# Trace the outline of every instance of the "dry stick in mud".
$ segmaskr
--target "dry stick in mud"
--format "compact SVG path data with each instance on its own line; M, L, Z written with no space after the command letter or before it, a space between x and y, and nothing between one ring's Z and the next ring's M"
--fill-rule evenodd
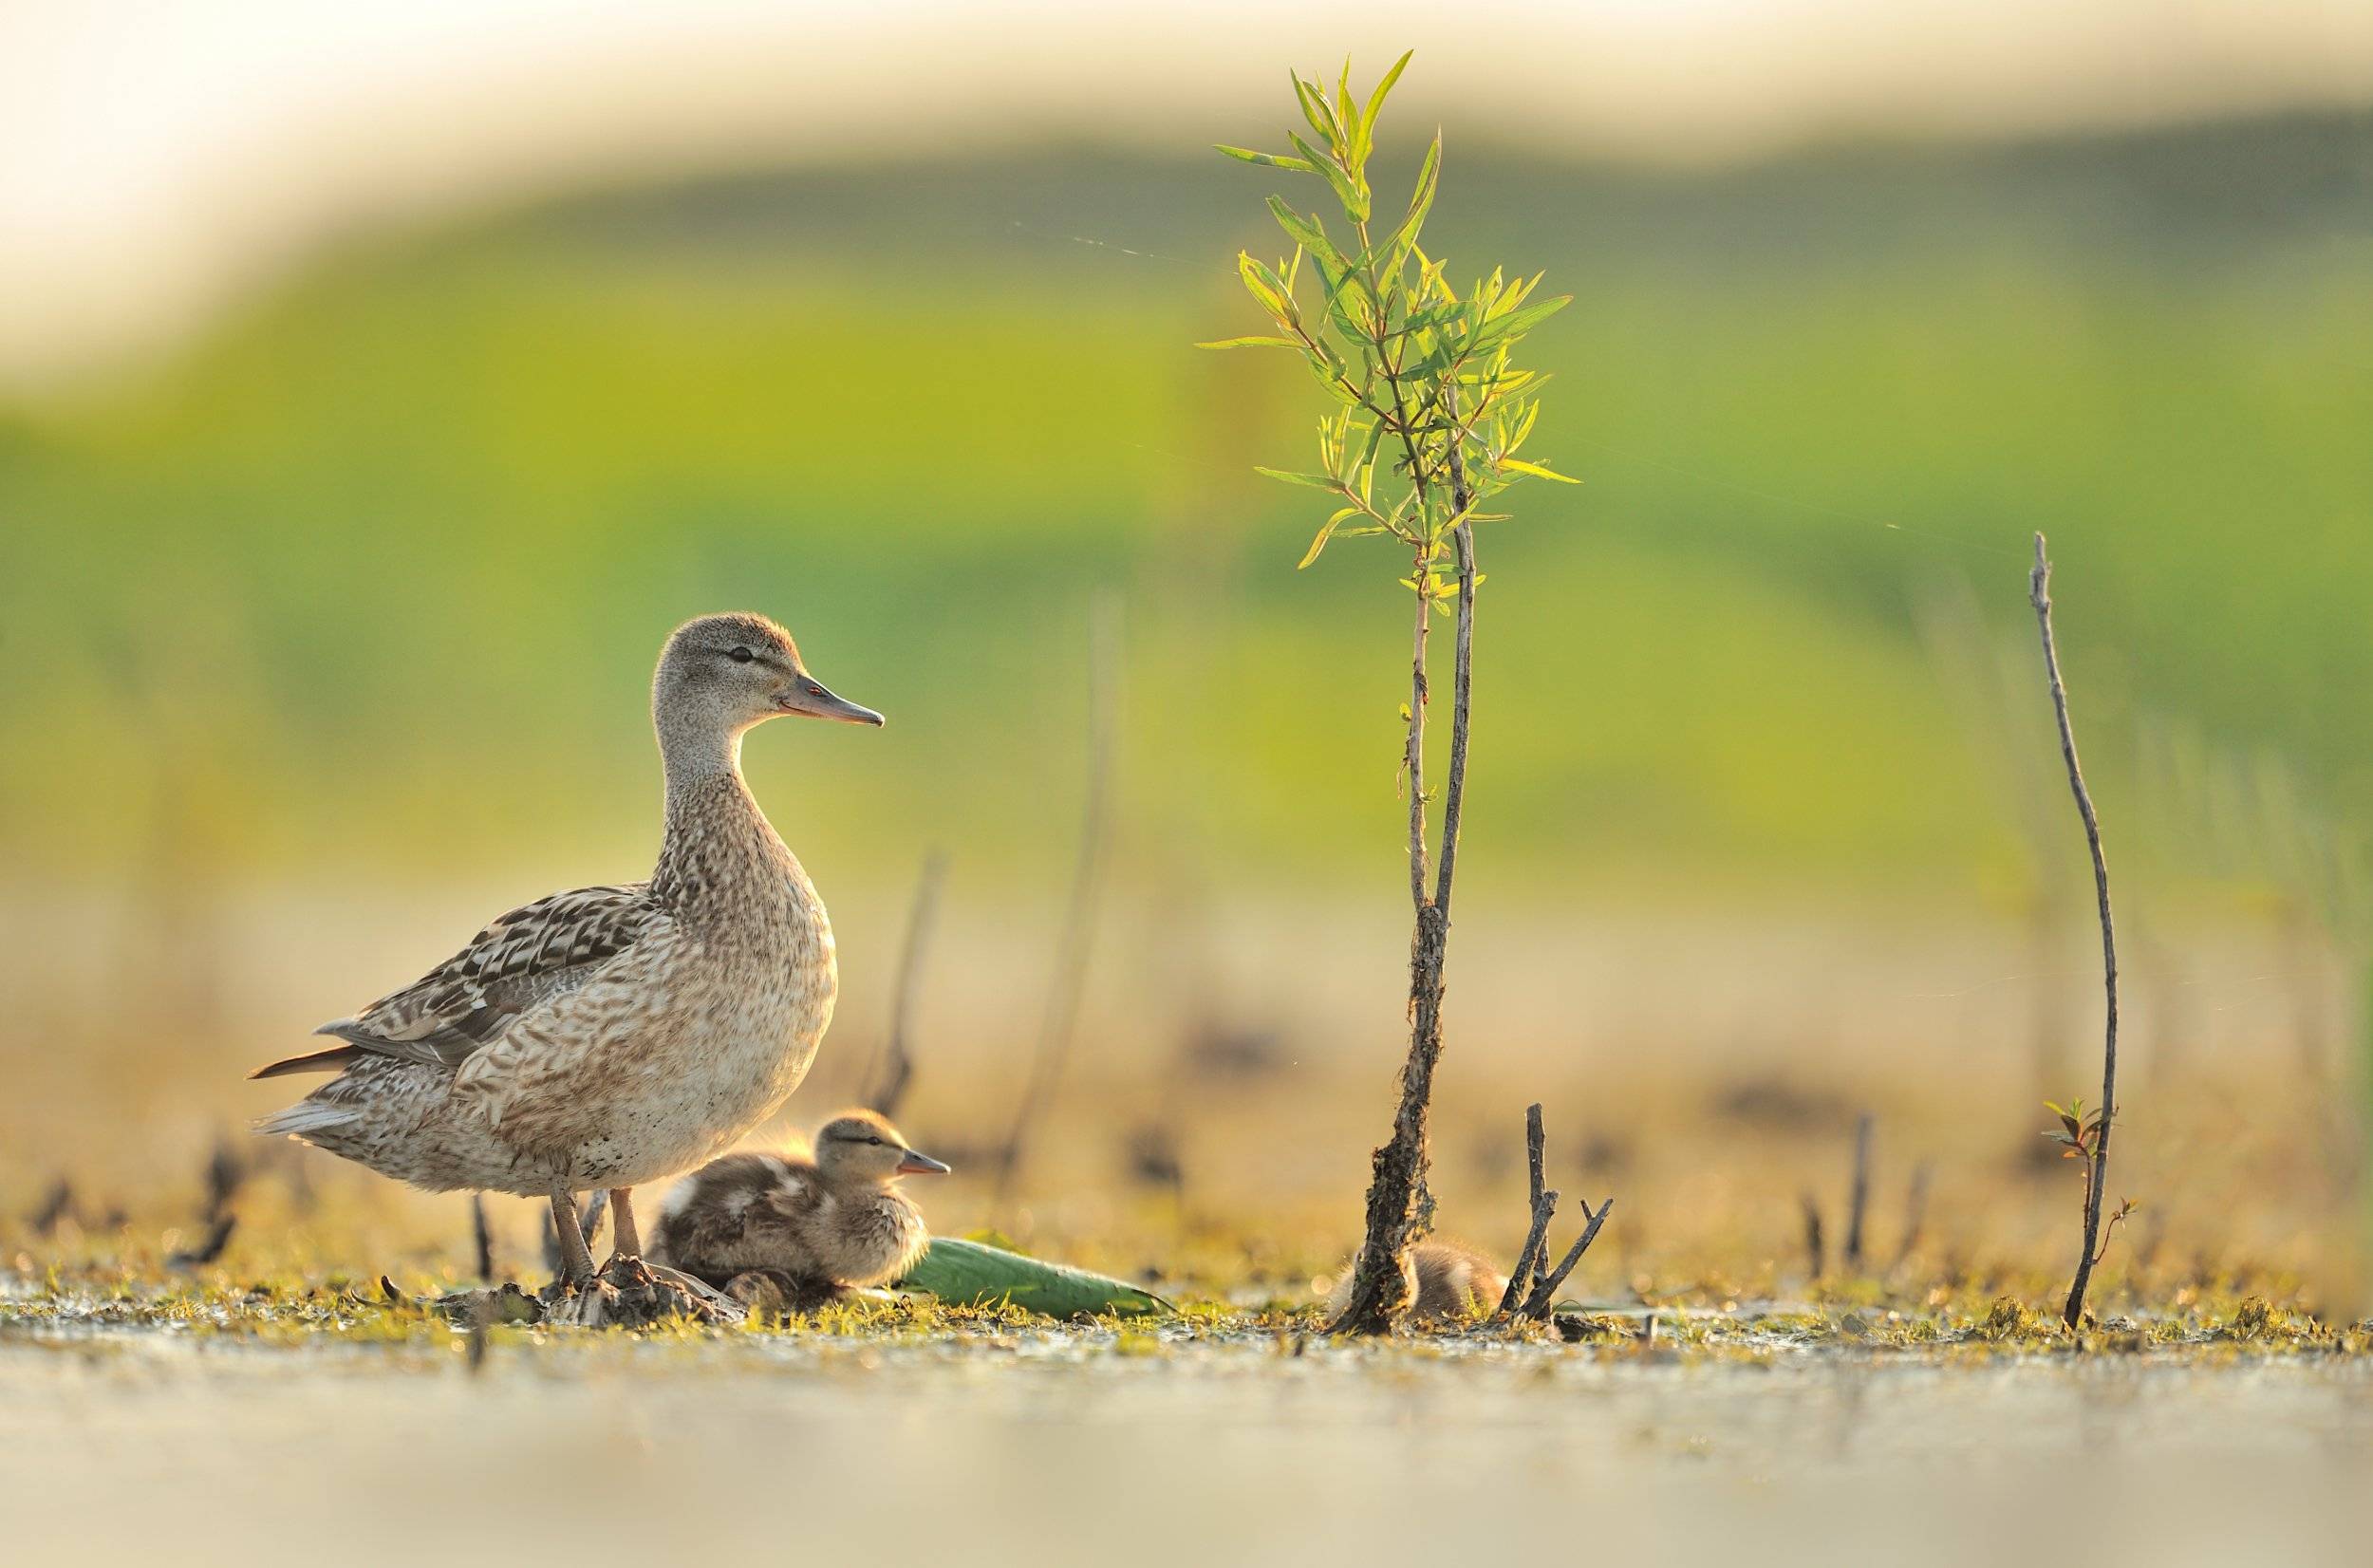
M1895 1260L1890 1272L1899 1272L1910 1259L1922 1238L1932 1169L1930 1162L1923 1160L1914 1169L1907 1192L1904 1226Z
M1848 1210L1847 1229L1842 1253L1842 1264L1849 1273L1859 1272L1864 1256L1864 1232L1869 1191L1870 1164L1874 1118L1868 1111L1858 1116Z
M936 848L927 853L915 891L900 958L891 1016L878 1073L871 1075L876 1086L868 1092L865 1102L884 1116L895 1120L897 1109L913 1080L913 1061L910 1050L911 1022L920 983L923 955L925 950L946 868L946 855Z
M1541 1103L1533 1103L1527 1110L1529 1226L1525 1241L1511 1272L1494 1316L1502 1318L1512 1315L1524 1297L1545 1244L1546 1229L1560 1195L1544 1187L1545 1135Z
M2080 1325L2092 1272L2102 1255L2102 1208L2111 1129L2116 1113L2116 1072L2120 1016L2117 953L2108 873L2097 812L2083 778L2070 719L2065 686L2057 654L2048 588L2051 569L2044 533L2035 534L2035 562L2029 577L2030 602L2038 620L2043 653L2067 777L2085 832L2094 874L2103 954L2105 1021L2102 1097L2094 1122L2084 1123L2080 1110L2075 1121L2073 1151L2086 1160L2082 1249L2063 1316L2064 1324L2072 1330Z
M1544 1186L1545 1143L1542 1106L1537 1103L1527 1108L1527 1135L1530 1215L1527 1236L1491 1320L1497 1322L1546 1317L1557 1292L1598 1236L1613 1200L1604 1201L1595 1214L1586 1201L1580 1201L1586 1228L1553 1270L1548 1264L1545 1231L1560 1201L1560 1192Z
M1809 1279L1818 1281L1824 1276L1826 1263L1824 1230L1822 1211L1817 1197L1808 1190L1800 1195Z
M1110 799L1117 721L1120 646L1119 604L1112 592L1100 592L1091 607L1089 647L1089 771L1082 811L1081 834L1065 920L1029 1075L1010 1131L999 1154L994 1201L1000 1211L1007 1205L1025 1153L1028 1137L1058 1083L1074 1035L1093 938L1111 812Z
M1523 1309L1523 1316L1537 1319L1549 1317L1558 1291L1595 1241L1612 1208L1613 1197L1608 1197L1594 1213L1586 1201L1580 1201L1586 1225L1557 1267L1538 1279Z

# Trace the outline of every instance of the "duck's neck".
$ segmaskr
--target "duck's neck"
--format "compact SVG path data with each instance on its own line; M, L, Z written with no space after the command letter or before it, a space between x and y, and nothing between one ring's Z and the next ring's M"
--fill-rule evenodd
M741 732L737 729L663 725L659 730L668 818L671 828L682 807L696 800L706 800L719 792L747 793L740 772Z
M757 873L762 865L782 852L780 843L745 784L740 769L740 734L738 730L673 731L663 727L660 733L665 785L664 835L653 880L655 887L676 904L692 904L732 890L734 883Z

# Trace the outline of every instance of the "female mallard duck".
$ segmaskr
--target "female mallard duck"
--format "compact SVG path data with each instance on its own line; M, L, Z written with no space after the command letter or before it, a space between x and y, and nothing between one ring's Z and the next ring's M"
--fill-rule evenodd
M945 1173L949 1167L915 1150L889 1122L868 1110L837 1115L818 1131L813 1152L737 1153L719 1158L677 1184L663 1200L651 1259L720 1288L748 1274L779 1278L794 1301L830 1294L838 1288L881 1285L905 1276L929 1241L921 1211L895 1185L904 1174Z
M590 1277L591 1258L574 1218L574 1192L607 1187L619 1256L640 1252L627 1189L696 1166L746 1133L778 1108L809 1071L837 995L833 940L817 892L751 795L738 768L742 734L785 713L879 726L882 716L833 695L807 674L790 635L758 614L718 614L688 622L670 637L658 666L651 701L665 779L664 839L650 881L557 893L499 917L445 964L357 1015L322 1026L345 1044L261 1068L253 1077L324 1070L340 1076L255 1126L264 1134L287 1134L422 1188L488 1190L551 1199L571 1284Z

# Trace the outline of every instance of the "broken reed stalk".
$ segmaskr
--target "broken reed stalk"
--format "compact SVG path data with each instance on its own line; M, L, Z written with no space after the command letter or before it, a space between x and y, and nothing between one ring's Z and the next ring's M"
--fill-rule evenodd
M1111 811L1110 797L1117 722L1120 646L1120 611L1117 597L1107 589L1098 593L1091 607L1089 647L1089 763L1078 849L1063 925L1030 1072L1011 1129L1000 1152L993 1203L1001 1210L1009 1200L1026 1150L1028 1137L1057 1085L1072 1042L1094 932Z
M1847 1228L1842 1254L1842 1265L1850 1272L1859 1272L1863 1262L1865 1221L1868 1202L1870 1167L1874 1118L1868 1111L1858 1116L1848 1211Z
M1612 1207L1613 1198L1609 1197L1593 1212L1585 1200L1580 1201L1586 1223L1585 1228L1555 1269L1538 1280L1523 1308L1523 1316L1538 1319L1549 1316L1558 1291L1594 1241Z
M1531 1206L1527 1236L1491 1320L1505 1321L1545 1317L1556 1293L1596 1239L1613 1201L1604 1201L1595 1215L1586 1200L1580 1201L1586 1227L1554 1270L1547 1264L1546 1231L1561 1195L1555 1189L1545 1189L1545 1134L1541 1103L1527 1107L1528 1189Z
M2029 577L2030 602L2038 620L2044 659L2067 777L2083 827L2092 863L2102 943L2105 1007L2102 1097L2086 1171L2082 1249L2063 1316L2064 1324L2072 1330L2079 1326L2093 1268L2099 1258L2102 1213L2111 1129L2116 1114L2116 1071L2120 1016L2117 953L2108 872L2097 812L2083 777L2070 719L2065 686L2057 654L2048 588L2051 569L2044 533L2034 536L2035 562Z
M1542 1105L1537 1102L1527 1108L1528 1195L1530 1216L1528 1232L1494 1316L1510 1316L1523 1299L1545 1242L1546 1228L1560 1195L1544 1188L1545 1136Z
M923 957L928 940L946 867L946 855L936 848L927 853L914 893L900 958L890 1020L877 1074L865 1102L882 1115L892 1120L912 1080L911 1022L919 989Z
M1817 1198L1809 1190L1800 1194L1809 1279L1818 1280L1824 1277L1826 1262L1824 1229L1822 1212Z

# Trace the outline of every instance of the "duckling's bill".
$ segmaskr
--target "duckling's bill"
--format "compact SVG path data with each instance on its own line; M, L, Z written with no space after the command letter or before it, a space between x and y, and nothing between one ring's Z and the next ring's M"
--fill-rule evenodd
M949 1173L951 1168L948 1165L908 1148L896 1169L899 1174L941 1174Z

